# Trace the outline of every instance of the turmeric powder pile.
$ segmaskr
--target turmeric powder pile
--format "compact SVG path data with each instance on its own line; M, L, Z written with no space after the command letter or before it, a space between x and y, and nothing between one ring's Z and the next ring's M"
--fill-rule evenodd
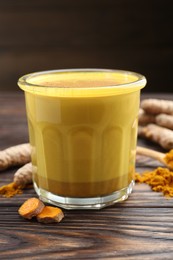
M168 166L171 166L169 167L173 169L173 149L171 150L167 153L166 154L164 158L164 159Z
M33 184L32 183L30 184L24 184L19 185L14 182L11 182L11 183L4 185L0 187L0 195L2 195L4 197L9 198L14 196L18 194L22 194L24 191L24 190L33 188Z
M23 192L23 187L21 186L16 185L13 181L12 183L10 183L6 185L0 187L0 194L4 197L12 197L16 195L17 194L22 194Z
M145 183L151 186L152 190L158 192L162 192L164 196L169 197L173 197L173 172L166 168L158 167L158 168L150 172L144 172L143 174L135 173L135 181L139 183Z

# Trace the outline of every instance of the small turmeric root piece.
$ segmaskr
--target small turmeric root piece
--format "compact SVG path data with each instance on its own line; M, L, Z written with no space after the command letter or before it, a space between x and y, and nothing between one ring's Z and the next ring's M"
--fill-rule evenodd
M18 212L21 216L27 219L30 219L38 215L43 210L45 206L43 202L36 198L31 198L27 200L26 200L19 209Z
M152 99L146 99L141 101L141 108L145 110L146 113L153 114L161 114L161 113L173 115L173 101L168 100Z
M60 222L64 217L64 215L61 209L56 207L49 206L45 206L41 213L38 214L37 217L38 222L45 223L49 223Z
M30 144L28 143L24 144L13 146L4 150L0 151L0 171L4 170L10 167L23 165L31 161L31 151Z
M159 125L167 128L173 130L173 115L161 114L160 114L156 116L156 123Z
M26 164L17 170L15 174L14 173L14 178L13 180L15 184L16 182L16 185L20 186L20 185L24 186L28 184L32 183L32 163L28 163Z
M138 135L156 143L157 143L163 147L164 149L169 150L173 149L173 131L169 130L169 129L158 126L154 124L150 124L148 125L143 127L139 127Z

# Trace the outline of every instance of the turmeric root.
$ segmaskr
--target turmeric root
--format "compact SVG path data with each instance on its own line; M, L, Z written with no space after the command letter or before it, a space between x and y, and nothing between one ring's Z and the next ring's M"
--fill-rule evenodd
M156 116L156 123L159 125L170 129L173 130L173 115L161 114L160 114Z
M161 114L161 113L173 115L173 101L168 100L152 99L146 99L142 101L141 102L141 108L145 110L146 113L153 114Z
M143 127L139 127L138 135L142 137L144 137L152 141L157 143L163 147L164 149L169 150L173 149L173 131L170 130L156 125L154 124L150 124L148 125Z
M60 222L64 217L64 215L61 209L59 208L54 207L50 206L45 206L41 213L38 214L37 217L38 222L47 223Z
M2 151L0 151L0 169L1 171L13 166L18 166L23 165L31 161L31 149L29 144L27 142L26 144L22 144L14 146L13 146Z
M22 186L32 183L32 163L28 163L26 164L17 170L15 174L14 173L14 178L13 180L16 185L20 186L20 185Z
M36 216L40 213L41 213L41 212L45 206L43 203L43 202L36 198L31 198L27 200L26 200L19 209L18 212L21 216L27 219L30 219Z
M36 198L31 198L27 200L26 200L19 209L18 212L21 216L27 219L32 219L30 218L36 217L38 222L46 223L50 223L59 222L64 218L64 215L61 209L56 207L49 206L45 206L43 202Z
M146 125L150 123L155 123L156 119L154 115L147 114L144 110L140 108L139 113L138 119L139 123L139 125Z
M14 177L13 182L8 184L1 187L0 188L0 195L2 195L5 197L12 197L18 194L19 194L23 193L23 189L25 189L28 185L28 184L32 183L32 165L33 164L29 163L18 169L14 175Z

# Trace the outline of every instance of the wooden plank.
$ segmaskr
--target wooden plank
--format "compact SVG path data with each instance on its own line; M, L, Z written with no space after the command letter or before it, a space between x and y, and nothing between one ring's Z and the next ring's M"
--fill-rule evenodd
M172 243L173 235L170 231L173 227L172 220L173 216L172 209L163 209L159 212L158 209L150 209L150 212L145 209L133 209L123 208L125 209L110 208L100 211L68 211L64 220L56 226L55 224L46 225L40 224L35 221L28 221L20 218L16 213L16 208L11 207L9 208L3 207L2 211L0 228L1 232L0 240L1 244L0 252L2 259L7 259L8 257L29 259L111 259L116 256L119 259L140 259L141 255L143 259L163 259L172 259L167 257L173 255Z

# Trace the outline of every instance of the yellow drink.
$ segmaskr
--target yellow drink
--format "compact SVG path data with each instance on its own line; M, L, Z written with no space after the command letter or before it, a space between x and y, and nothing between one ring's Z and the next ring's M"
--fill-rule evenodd
M68 70L66 71L51 71L40 73L31 74L23 77L19 80L20 87L25 90L26 103L30 140L32 147L33 179L36 190L43 200L59 205L66 208L99 208L113 203L117 201L125 199L131 191L135 166L135 157L137 130L137 124L140 90L145 84L145 78L138 74L121 71L99 70Z

